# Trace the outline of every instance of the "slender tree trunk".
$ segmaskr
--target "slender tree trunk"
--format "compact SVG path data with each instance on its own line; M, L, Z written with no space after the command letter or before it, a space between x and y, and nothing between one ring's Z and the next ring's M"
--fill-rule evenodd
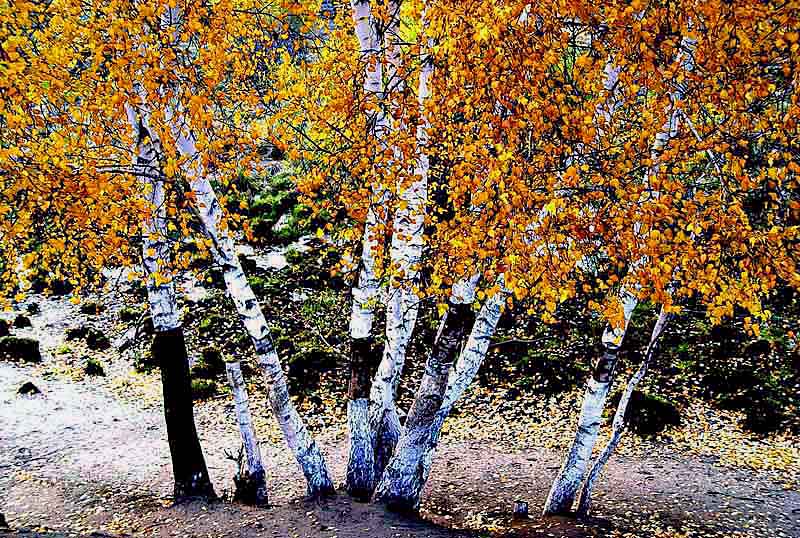
M279 358L271 339L268 325L255 295L251 288L235 251L234 242L227 230L221 229L223 219L222 210L215 193L202 168L202 158L196 149L193 137L177 124L173 123L177 146L181 154L190 160L186 170L187 177L197 202L198 211L205 235L212 241L215 258L222 268L226 286L245 327L251 337L257 356L258 363L269 391L269 399L272 410L282 430L287 443L301 467L307 481L309 496L315 496L332 493L334 489L321 451L305 426L289 396L285 374L282 369Z
M346 489L353 497L368 499L374 487L374 453L369 417L369 382L373 369L378 360L374 353L372 330L380 286L380 282L376 273L376 256L386 219L381 206L387 197L383 187L375 185L372 194L374 199L368 208L362 244L362 255L357 285L352 288L353 301L350 324L351 350L347 414L350 448L346 476ZM368 0L351 0L355 32L359 42L361 60L365 65L366 74L363 90L366 98L380 98L383 90L381 62L378 57L379 39ZM379 137L383 135L384 115L379 112L367 119L374 135Z
M143 181L146 199L153 211L151 217L142 223L143 265L146 275L147 294L155 332L152 348L153 359L160 366L164 404L164 412L174 478L174 495L176 499L196 497L216 498L208 473L194 420L188 359L183 332L179 319L174 284L169 275L170 246L167 241L166 195L163 182L160 178L160 168L154 141L141 122L132 108L128 106L126 112L136 137L136 169Z
M234 398L236 415L245 456L245 464L240 471L236 481L236 499L245 503L260 506L268 506L268 496L265 470L262 461L259 445L252 422L245 382L241 370L240 361L226 362L226 373Z
M502 278L498 280L501 290L486 300L479 312L463 350L460 354L454 369L449 374L443 402L433 419L420 463L421 469L420 488L417 494L416 508L419 504L419 496L429 476L435 452L445 420L452 410L455 404L473 380L484 360L492 337L495 333L508 292L505 288Z
M199 497L210 499L216 498L208 473L201 446L198 437L194 420L190 376L183 330L180 326L169 329L156 327L152 348L152 357L160 366L164 403L164 410L174 478L174 495L176 499Z
M625 321L622 328L607 327L603 335L604 353L595 365L593 372L587 383L575 437L561 468L551 487L544 510L545 515L564 515L571 511L577 493L586 471L598 433L602 414L613 379L619 350L632 314L638 301L634 295L623 291L621 298L623 305Z
M641 366L629 381L620 399L614 416L611 437L591 468L581 490L577 513L578 517L586 517L591 509L593 489L597 479L619 443L626 426L626 417L627 409L631 396L639 383L645 376L657 346L658 341L669 319L669 315L662 306L660 313L652 332Z
M398 185L400 203L394 217L390 253L392 278L386 311L386 343L383 356L371 389L370 422L375 441L375 477L381 476L392 455L400 433L400 426L395 403L396 392L401 376L408 347L416 322L419 306L419 299L416 293L424 240L424 228L429 168L429 161L427 153L429 121L423 108L430 92L429 86L434 67L429 44L422 60L418 91L418 100L422 117L416 133L417 160L414 171L414 177L409 185ZM427 26L424 12L422 18L423 33Z
M375 493L375 500L387 504L391 509L401 511L412 511L417 509L423 484L422 480L423 468L422 463L430 435L430 431L436 414L441 408L447 386L448 376L468 329L475 320L472 306L477 278L473 278L462 285L455 287L442 321L421 381L394 453L383 474Z

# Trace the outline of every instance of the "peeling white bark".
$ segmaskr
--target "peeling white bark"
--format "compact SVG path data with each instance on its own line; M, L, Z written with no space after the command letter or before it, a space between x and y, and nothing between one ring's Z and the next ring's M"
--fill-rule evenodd
M360 384L369 374L371 361L367 354L371 353L372 333L375 311L379 300L380 282L376 272L376 253L379 249L386 219L383 206L388 198L386 190L377 181L371 185L371 200L367 212L362 243L362 254L357 283L352 289L353 299L350 322L351 350L351 386L357 378ZM374 451L372 430L368 417L369 399L360 396L363 388L359 386L355 391L358 395L351 395L348 404L348 422L350 450L346 475L348 492L359 497L369 497L374 485ZM381 43L372 14L369 0L351 0L352 14L361 60L365 65L365 76L363 90L365 98L374 101L374 106L379 107L384 93L382 63L379 55ZM388 131L387 117L381 108L366 111L369 132L379 140L383 139Z
M245 453L248 476L242 478L253 483L255 487L255 496L254 501L256 505L264 505L268 504L268 498L265 469L264 468L257 438L253 425L249 408L248 396L239 361L226 362L226 371L228 380L231 387L234 399L236 416L240 434Z
M374 452L371 437L371 431L369 425L369 400L366 398L350 399L347 405L347 416L350 445L346 481L348 492L352 495L366 500L370 496L374 481Z
M255 348L259 365L269 390L269 399L274 414L282 430L286 441L302 469L307 481L309 495L314 496L333 492L333 485L320 450L304 424L289 396L286 380L279 358L271 339L268 325L256 297L249 284L238 258L233 240L227 230L221 229L223 218L222 209L202 166L202 157L197 151L193 137L177 124L176 118L172 117L173 131L179 151L188 161L185 172L196 198L199 215L205 234L212 242L215 259L222 268L227 289Z
M503 278L499 277L498 282L501 289L485 301L479 312L464 348L460 354L455 366L450 372L443 402L436 414L430 428L428 438L421 461L422 466L420 492L422 487L427 481L444 422L458 400L474 379L486 355L491 339L495 332L509 291L505 288Z
M424 225L429 166L427 152L429 121L424 111L424 104L430 94L429 85L434 69L432 57L428 51L423 58L419 81L418 98L422 120L417 129L416 142L418 156L411 184L407 186L399 185L399 204L394 216L390 255L392 275L386 309L386 343L383 356L373 383L371 393L370 421L372 430L376 436L375 444L376 454L376 476L380 476L394 449L400 429L394 402L396 392L402 372L408 345L417 319L419 302L416 292L424 240ZM425 27L425 18L423 14L423 32Z
M630 319L638 301L634 295L623 290L620 296L624 313L624 323L622 328L607 327L603 335L604 355L598 362L592 375L587 382L575 437L559 472L553 483L545 504L544 515L565 514L571 510L577 493L586 471L599 430L603 410L611 386L619 348L624 338Z
M417 510L423 485L423 461L430 436L431 427L443 401L443 397L447 388L448 374L456 356L469 322L471 308L478 279L477 274L474 278L461 280L455 285L449 301L450 305L441 322L434 346L428 358L424 373L394 453L385 470L375 493L375 499L400 510Z
M587 476L582 488L578 504L577 516L586 517L591 510L592 498L592 493L597 479L619 443L626 425L625 417L631 396L639 383L645 376L655 351L659 339L669 319L669 315L662 306L661 310L652 332L641 366L628 382L618 404L613 421L611 437L595 461Z
M376 304L380 286L375 270L375 253L380 244L380 230L386 221L381 206L386 196L383 187L373 184L373 199L368 209L362 243L362 259L357 284L352 290L353 304L350 325L351 338L359 339L368 338L371 334ZM365 65L365 76L363 88L365 97L379 100L383 95L382 64L378 55L380 46L378 33L371 12L369 0L351 0L351 5L355 31L359 44L361 60ZM374 135L380 138L385 134L385 115L381 110L367 111L369 122Z
M161 332L180 327L175 289L168 264L172 254L167 239L167 216L164 184L161 178L156 142L146 131L134 109L129 105L125 105L126 113L136 138L135 147L136 162L133 168L142 180L145 198L151 209L151 217L143 221L142 228L143 256L143 266L147 276L146 283L149 304L155 330Z

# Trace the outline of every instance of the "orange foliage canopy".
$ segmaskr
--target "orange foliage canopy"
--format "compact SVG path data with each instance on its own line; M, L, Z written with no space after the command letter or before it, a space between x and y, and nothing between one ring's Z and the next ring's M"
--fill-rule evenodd
M178 25L168 23L169 2L14 2L0 1L0 200L3 276L7 288L17 286L19 260L74 277L137 258L130 246L144 211L138 180L131 175L131 136L123 105L143 102L134 84L140 82L154 111L153 123L164 145L164 173L178 182L181 163L162 113L169 106L185 110L208 167L224 180L251 166L260 129L283 146L301 173L298 184L318 209L345 210L358 221L378 191L397 192L413 180L417 126L427 117L431 171L426 217L426 250L420 294L446 295L453 280L481 269L487 289L501 272L516 299L546 313L581 290L635 289L641 298L672 304L673 298L699 294L715 320L732 313L736 304L763 318L762 299L780 283L800 288L798 268L800 211L797 95L800 7L796 2L704 1L495 1L411 0L403 2L399 70L380 93L367 95L362 89L367 63L360 55L349 8L321 12L319 2L288 2L272 6L250 0L175 2L185 15ZM416 95L421 56L428 43L436 69L422 110ZM368 123L380 109L391 116L391 129L380 139ZM376 27L388 28L391 2L372 3ZM344 238L358 240L359 225L340 230ZM185 219L177 219L176 234L190 235ZM400 202L390 196L384 207L390 216ZM306 37L283 46L291 29ZM608 70L618 72L615 84L608 86ZM386 50L369 59L387 62Z
M259 76L275 34L280 35L282 22L271 14L272 7L262 2L223 1L211 3L115 0L98 2L58 0L51 2L0 2L0 216L0 273L5 293L25 290L32 269L56 280L69 279L78 286L96 278L103 266L132 264L141 256L136 241L143 216L149 211L144 202L140 178L133 176L133 131L126 117L125 104L140 108L145 101L153 112L150 124L163 144L162 171L173 180L170 212L176 234L190 235L186 220L177 209L188 200L178 200L181 161L164 117L167 106L186 112L182 116L197 138L208 167L224 182L251 164L257 151L252 123L260 111ZM170 17L170 6L178 6L183 14L179 21Z
M479 267L490 277L502 272L515 297L552 313L558 303L585 289L615 290L622 284L644 298L671 304L676 298L699 294L716 321L740 305L761 318L767 315L760 302L779 283L800 287L798 268L800 211L798 143L798 37L800 5L792 2L698 1L657 2L513 1L497 2L430 0L425 7L418 1L403 3L402 85L387 81L382 95L366 95L359 91L367 64L359 55L347 9L339 13L331 36L318 43L319 53L307 62L283 64L277 72L272 126L293 157L307 165L301 187L323 208L343 206L360 219L375 192L396 192L411 181L416 152L414 134L421 118L415 95L422 47L431 40L436 69L423 113L431 123L429 153L433 167L427 211L426 292L446 294L453 280ZM367 112L379 108L392 115L394 129L383 139L373 136ZM378 29L388 26L388 8L371 3ZM618 72L615 84L609 86L608 71ZM606 307L609 318L618 317L613 306Z

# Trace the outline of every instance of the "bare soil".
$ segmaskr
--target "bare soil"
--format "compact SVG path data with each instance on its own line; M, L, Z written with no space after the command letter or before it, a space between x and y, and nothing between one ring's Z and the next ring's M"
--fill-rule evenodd
M209 504L199 501L175 505L170 500L171 475L163 421L157 395L154 401L121 396L111 382L53 374L52 368L0 362L0 511L14 530L0 530L0 535L55 536L319 537L334 538L370 536L375 538L490 536L527 537L649 536L654 537L747 536L800 537L800 493L752 470L718 466L715 461L662 447L650 454L614 457L598 487L595 504L598 518L582 524L568 518L538 518L550 482L558 468L561 453L544 445L513 451L491 440L458 441L445 437L424 495L420 519L397 516L373 505L353 502L344 494L315 503L303 499L305 487L301 471L276 436L262 434L262 451L269 478L271 508L259 509L222 501ZM212 480L223 499L229 496L235 464L225 456L238 447L238 436L226 396L196 406L196 417ZM35 325L25 333L42 338L47 362L55 363L54 349L63 343L63 331L78 315L69 304L60 307L53 301L41 301L42 313L32 317ZM334 477L343 478L347 450L342 418L337 424L321 428L317 436ZM529 503L531 518L514 522L511 513L515 500ZM43 392L32 396L18 395L18 387L30 380ZM118 357L107 360L108 369L129 370L131 364ZM260 405L252 410L269 422L268 409ZM502 414L485 419L496 428Z

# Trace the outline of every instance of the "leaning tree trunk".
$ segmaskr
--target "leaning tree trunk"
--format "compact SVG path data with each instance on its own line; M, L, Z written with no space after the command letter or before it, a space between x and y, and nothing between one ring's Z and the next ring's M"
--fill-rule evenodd
M259 365L269 390L269 399L272 410L281 428L287 443L301 467L307 481L307 491L310 496L317 496L334 492L334 488L320 449L306 428L289 396L285 374L270 336L269 327L239 261L232 238L226 230L221 229L223 218L222 210L214 191L202 168L202 159L195 146L193 136L183 127L173 124L176 143L181 154L190 161L186 171L190 186L196 198L197 207L204 233L212 241L215 258L222 268L227 289L254 345Z
M216 498L195 427L188 360L183 332L179 319L173 279L168 275L171 252L167 237L166 196L154 141L131 107L127 105L126 112L136 137L136 173L142 178L146 199L152 210L151 216L142 223L143 265L146 276L147 295L155 332L152 348L153 359L160 367L164 402L164 412L174 478L174 495L176 499L195 497Z
M346 489L353 497L368 499L374 486L374 453L369 417L369 382L376 359L373 349L372 327L381 284L376 274L376 253L380 246L380 239L386 219L381 206L386 197L382 187L373 185L372 194L374 199L368 208L362 244L362 254L357 285L352 288L353 301L350 323L350 340L351 348L347 414L350 448L346 474ZM381 62L378 57L379 40L368 0L351 0L352 11L356 36L359 40L360 56L366 67L366 73L363 90L365 97L380 98L383 90ZM368 118L368 125L375 125L374 134L379 137L384 135L382 127L386 123L381 112L374 117Z
M424 240L425 207L427 200L429 161L427 153L429 121L423 108L430 92L429 86L434 68L430 44L422 60L418 90L418 101L421 113L421 120L416 133L417 160L414 171L414 176L409 185L398 185L400 203L394 217L390 254L392 279L386 310L386 343L383 356L373 383L371 392L370 421L375 447L375 477L381 476L393 453L400 434L400 426L395 403L395 398L408 347L418 317L419 299L416 293ZM426 19L423 11L422 22L422 32L426 27ZM397 71L399 60L395 59L392 71ZM399 4L394 2L394 11L399 11ZM399 17L393 17L394 22L399 25ZM398 34L395 27L393 34Z
M624 311L624 324L622 328L606 327L602 339L605 350L602 356L597 362L587 383L575 437L562 466L552 485L545 506L544 515L556 514L563 515L571 511L577 493L586 471L599 430L601 417L612 382L619 351L632 314L638 302L635 296L624 291L621 297Z
M232 390L235 404L235 410L244 452L244 463L236 478L236 500L249 504L264 506L268 506L268 496L265 471L262 460L259 446L250 414L247 390L239 361L230 361L226 363L227 377Z
M618 343L612 332L610 340L612 348L606 345L607 351L595 372L587 387L576 437L559 474L553 484L544 509L544 514L563 514L570 511L585 473L597 435L600 415L602 412L616 361L616 351L612 346L618 346L624 334L623 330ZM679 116L679 108L673 108L651 146L651 163L645 172L643 180L646 185L650 184L653 177L659 173L660 152L665 148L668 141L676 135ZM684 69L688 72L693 70L693 57L691 53L695 45L695 41L684 37L681 42L684 49L679 52L678 59ZM686 88L680 84L671 94L673 103L679 102L683 97ZM641 227L638 222L633 226L637 235ZM653 196L658 196L658 191L654 191ZM608 335L604 334L604 345ZM626 325L628 320L626 307ZM607 376L609 381L603 381Z
M447 385L449 371L458 354L459 348L469 327L475 319L472 308L477 276L455 285L447 309L440 324L438 333L413 403L405 422L404 428L392 457L386 467L375 493L375 500L387 504L391 509L399 511L412 511L417 508L422 487L422 463L430 435L430 430L437 412L441 409Z
M591 509L593 489L597 479L619 443L626 425L627 408L632 394L639 383L646 374L657 346L658 341L669 319L669 315L663 306L652 332L643 361L639 369L630 379L620 399L614 416L611 437L591 468L581 490L577 513L578 517L586 517Z
M459 357L454 369L450 372L443 402L440 408L436 413L430 428L426 446L420 462L421 470L420 488L417 494L416 506L419 506L419 496L429 476L435 452L445 420L452 410L456 401L460 398L472 381L480 368L488 350L491 339L495 333L508 293L502 277L497 280L500 290L486 300L479 312L464 348Z

